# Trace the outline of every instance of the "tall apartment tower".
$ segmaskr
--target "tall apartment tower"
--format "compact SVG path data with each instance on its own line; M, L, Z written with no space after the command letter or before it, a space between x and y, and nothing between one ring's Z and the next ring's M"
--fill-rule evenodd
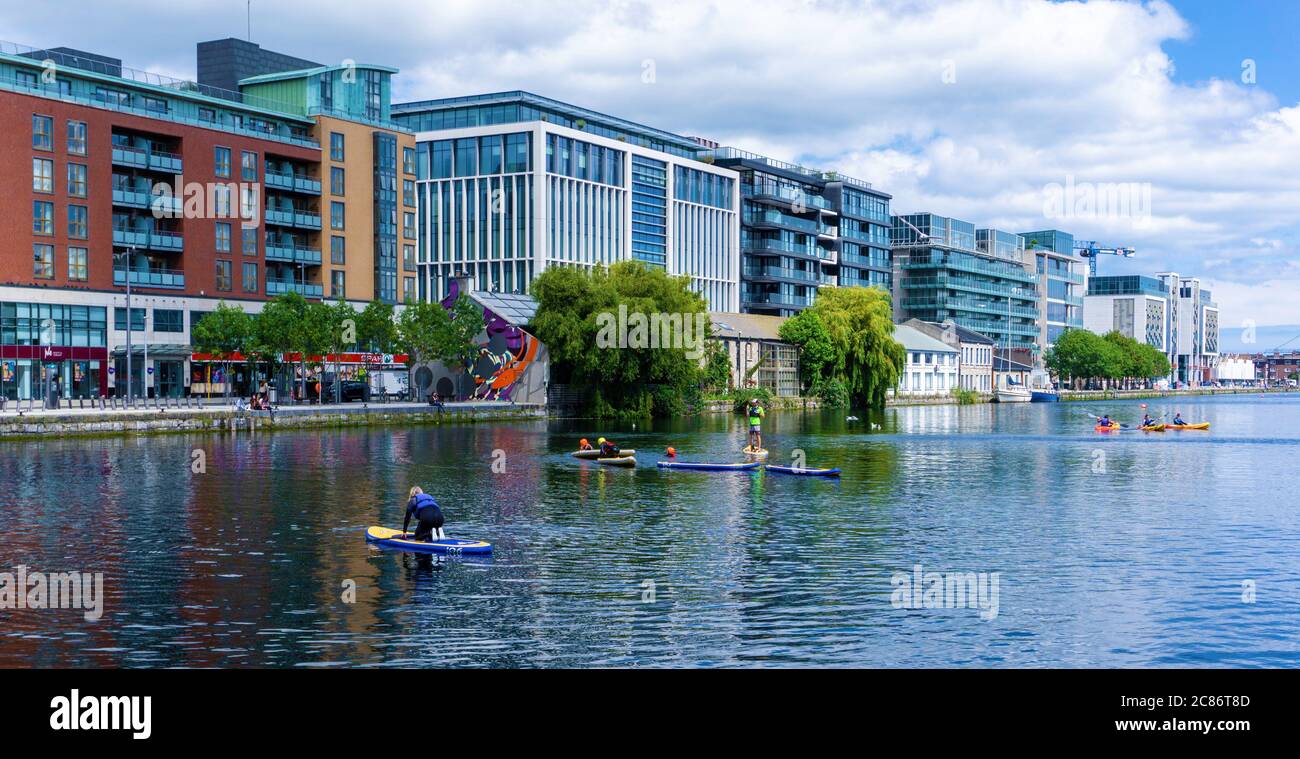
M131 325L134 393L179 396L191 384L191 326L224 299L254 312L278 293L295 290L310 298L386 299L396 302L415 291L414 135L388 121L390 68L379 66L320 67L244 77L235 90L129 69L115 58L62 48L38 49L4 45L0 50L0 199L0 393L10 398L35 398L53 375L66 398L125 392L127 325ZM126 313L126 282L132 287L132 313Z
M719 147L701 154L716 165L734 170L740 175L742 272L741 281L741 304L744 312L788 317L812 305L820 287L877 286L889 291L892 282L889 195L873 188L870 183L838 174L795 165L729 147Z

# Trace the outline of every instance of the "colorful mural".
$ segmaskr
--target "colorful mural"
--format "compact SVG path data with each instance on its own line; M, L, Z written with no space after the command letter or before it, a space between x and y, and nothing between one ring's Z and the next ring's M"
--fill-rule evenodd
M534 368L542 370L539 360L544 350L537 339L481 304L486 328L479 338L479 354L477 360L465 369L474 386L470 399L486 400L527 401L520 395L529 394L532 389L526 379ZM448 311L462 292L458 282L452 280L449 284L449 293L440 303Z

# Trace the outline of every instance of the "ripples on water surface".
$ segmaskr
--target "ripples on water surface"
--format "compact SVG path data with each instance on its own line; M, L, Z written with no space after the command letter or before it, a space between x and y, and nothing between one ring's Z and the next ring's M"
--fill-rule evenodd
M76 611L0 611L0 666L1283 666L1300 664L1300 559L1297 512L1300 398L1291 396L1150 400L1152 412L1212 421L1212 432L1095 434L1085 411L1105 410L1132 422L1141 416L1137 403L899 408L846 423L842 413L774 413L765 427L775 463L802 449L810 465L842 467L842 481L762 474L659 471L656 452L674 444L685 460L733 460L745 434L738 418L715 417L618 430L619 443L642 451L636 470L608 469L568 457L578 438L602 433L590 422L0 443L0 569L104 572L105 618L91 625ZM491 540L497 552L491 560L422 560L365 546L362 531L369 524L399 525L404 494L420 483L445 506L450 534ZM920 563L929 572L1000 572L998 616L985 622L975 609L895 610L891 577ZM191 474L193 449L206 451L207 474ZM355 604L342 601L345 579L356 581ZM1256 582L1256 602L1242 602L1245 580ZM503 451L506 472L493 474L494 451Z

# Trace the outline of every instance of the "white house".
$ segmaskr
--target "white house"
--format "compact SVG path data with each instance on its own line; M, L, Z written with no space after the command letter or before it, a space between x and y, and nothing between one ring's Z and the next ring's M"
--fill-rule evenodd
M902 344L906 352L904 371L896 391L896 395L917 396L928 396L947 395L958 386L959 367L958 350L906 324L895 325L893 339Z

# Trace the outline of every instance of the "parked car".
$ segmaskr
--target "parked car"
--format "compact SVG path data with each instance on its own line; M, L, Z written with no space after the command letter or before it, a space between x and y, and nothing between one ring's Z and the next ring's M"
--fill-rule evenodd
M346 402L360 400L365 401L369 400L369 387L365 382L353 380L343 380L341 390L341 401ZM336 397L334 385L332 382L322 387L323 402L328 403L335 402Z

